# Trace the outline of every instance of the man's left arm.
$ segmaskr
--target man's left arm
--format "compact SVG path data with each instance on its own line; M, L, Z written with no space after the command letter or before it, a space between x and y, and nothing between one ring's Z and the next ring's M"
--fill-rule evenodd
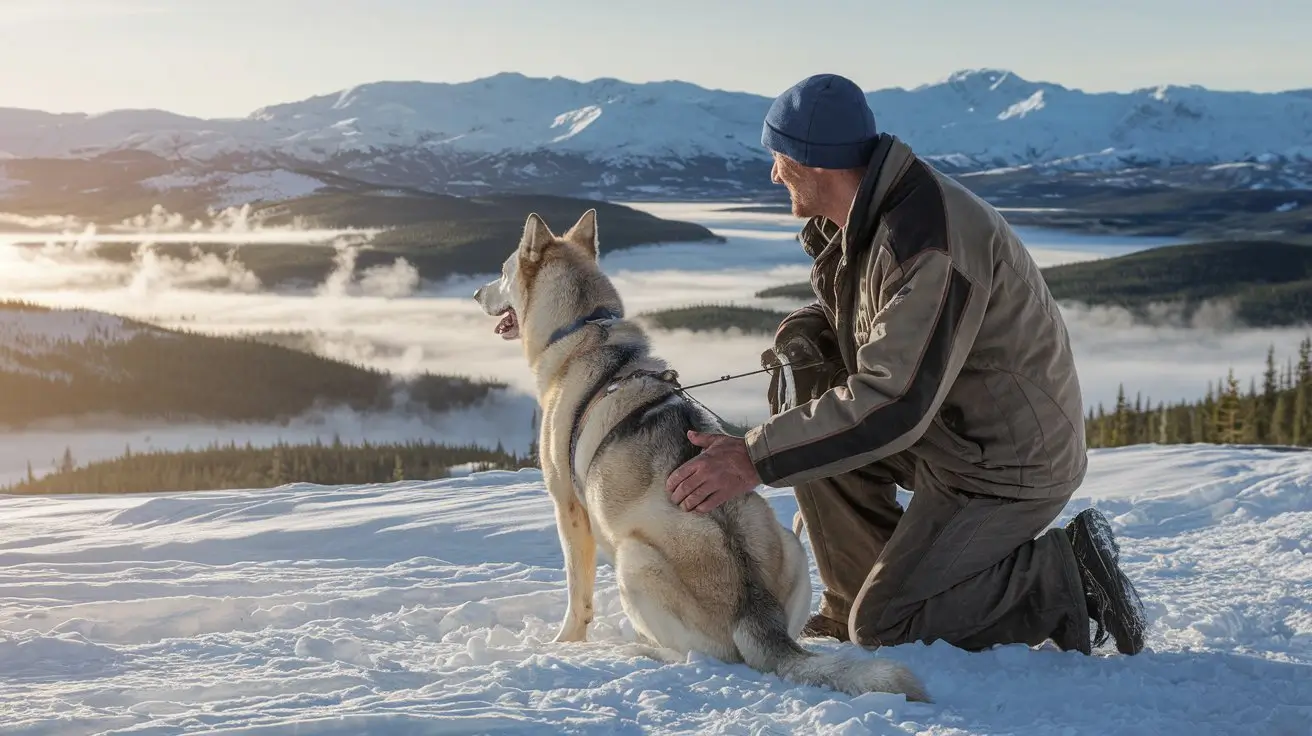
M745 433L748 454L763 484L780 487L847 472L909 448L922 435L935 416L972 349L990 297L988 286L968 277L945 250L926 250L904 265L901 288L872 321L869 337L857 352L858 371L816 399L779 414Z

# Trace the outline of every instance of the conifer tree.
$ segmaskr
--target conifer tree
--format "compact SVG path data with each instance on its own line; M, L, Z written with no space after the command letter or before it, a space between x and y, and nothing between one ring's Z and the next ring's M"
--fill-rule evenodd
M1111 438L1111 446L1116 447L1129 445L1129 406L1125 397L1124 384L1119 384L1116 405L1114 415L1114 425Z
M1290 444L1289 418L1290 410L1290 401L1286 393L1282 392L1277 396L1272 415L1271 424L1272 434L1268 441L1283 445Z
M1217 443L1232 444L1238 442L1240 438L1239 432L1241 427L1239 384L1231 368L1228 374L1216 404L1215 419L1215 434Z

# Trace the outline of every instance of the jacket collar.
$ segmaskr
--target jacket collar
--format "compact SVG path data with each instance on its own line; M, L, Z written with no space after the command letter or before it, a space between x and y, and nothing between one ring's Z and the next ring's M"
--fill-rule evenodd
M804 225L799 233L798 238L805 252L814 260L841 236L846 250L870 242L882 210L882 205L892 187L900 178L914 158L910 148L893 134L881 133L850 208L846 232L834 222L822 216L811 217Z

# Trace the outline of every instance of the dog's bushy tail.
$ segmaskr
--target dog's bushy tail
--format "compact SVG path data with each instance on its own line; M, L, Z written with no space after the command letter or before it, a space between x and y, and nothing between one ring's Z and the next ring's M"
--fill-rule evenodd
M909 669L897 662L865 656L847 656L837 653L817 653L805 649L787 633L784 610L775 597L761 586L748 583L747 593L733 630L733 639L745 662L758 671L769 672L796 683L826 687L854 696L869 692L885 692L905 695L909 701L931 702L923 684Z

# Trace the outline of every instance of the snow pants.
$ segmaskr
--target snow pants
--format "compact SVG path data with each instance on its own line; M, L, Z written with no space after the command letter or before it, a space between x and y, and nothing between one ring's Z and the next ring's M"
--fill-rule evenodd
M1031 500L972 494L944 485L912 446L907 451L847 473L795 485L794 489L824 587L819 614L847 623L850 640L866 647L941 640L970 651L1001 644L1022 643L1033 646L1050 639L1061 649L1091 653L1090 621L1077 561L1065 531L1059 527L1047 529L1065 508L1069 495ZM795 372L792 398L781 397L775 375L769 393L772 412L781 411L780 403L803 402L819 395L844 377L830 366ZM897 501L897 485L913 493L905 511Z
M916 458L902 455L847 473L794 487L824 589L819 613L848 624L850 640L865 647L942 640L966 650L981 650L997 644L1022 643L1035 646L1049 639L1064 650L1091 651L1088 614L1076 559L1063 528L1043 530L1061 513L1067 499L1020 500L967 494L942 486ZM896 500L898 484L913 493L905 511Z

